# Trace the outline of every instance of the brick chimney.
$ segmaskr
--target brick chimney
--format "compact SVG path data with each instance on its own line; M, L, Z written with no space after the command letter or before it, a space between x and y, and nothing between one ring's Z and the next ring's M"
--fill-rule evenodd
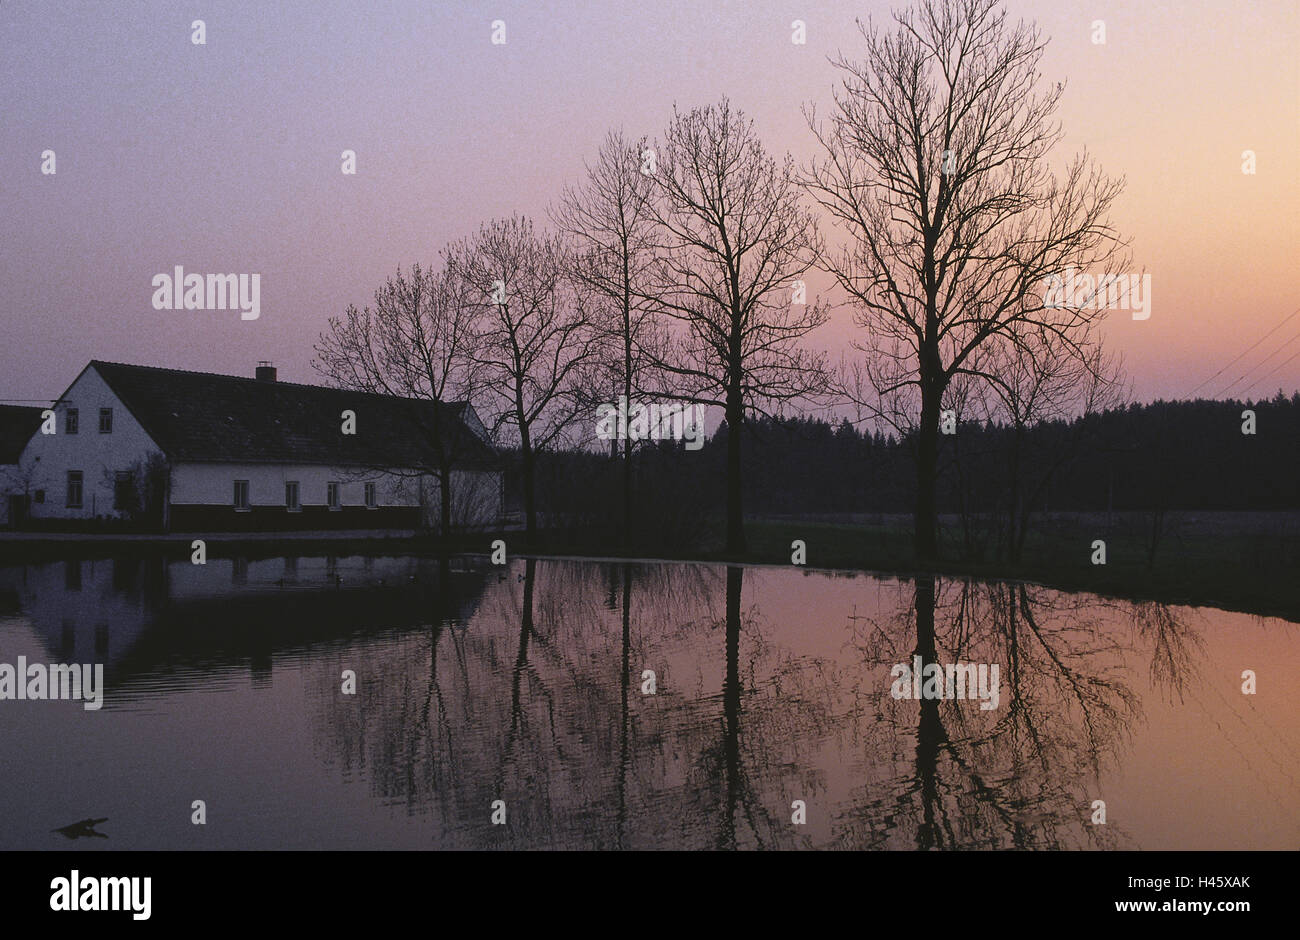
M259 361L255 371L255 378L259 381L274 383L277 379L277 371L270 361Z

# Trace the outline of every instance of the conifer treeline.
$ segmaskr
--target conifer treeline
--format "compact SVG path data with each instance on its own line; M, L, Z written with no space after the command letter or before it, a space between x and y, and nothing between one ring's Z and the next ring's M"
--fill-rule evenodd
M940 511L947 514L1008 514L1014 502L1020 515L1059 512L1205 510L1300 510L1300 392L1287 399L1280 391L1273 399L1255 404L1206 400L1142 403L1069 421L1044 422L1019 432L1010 426L966 422L941 440ZM864 431L844 419L836 423L814 417L755 419L746 433L745 502L751 516L770 514L910 513L915 503L912 439ZM684 537L722 503L727 429L725 424L697 451L686 451L678 441L644 444L633 453L638 515L645 529ZM557 522L607 522L616 503L619 460L607 454L572 450L548 454L543 506ZM1243 410L1255 413L1255 434L1243 434Z

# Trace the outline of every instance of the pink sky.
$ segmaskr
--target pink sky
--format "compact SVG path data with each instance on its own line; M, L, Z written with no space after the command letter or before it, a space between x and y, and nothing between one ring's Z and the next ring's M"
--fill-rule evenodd
M804 159L814 152L799 107L809 101L826 110L836 75L826 56L862 51L854 16L888 16L888 3L656 0L652 2L448 3L211 3L190 11L163 2L0 4L0 227L0 302L6 337L0 348L0 399L50 399L92 358L249 375L258 359L272 359L288 381L316 382L311 346L330 315L366 301L395 266L434 259L440 247L490 217L518 211L540 217L566 183L576 182L609 127L657 136L677 103L685 108L727 96L751 116L768 148ZM1121 311L1108 320L1106 339L1125 355L1138 400L1184 396L1300 305L1300 17L1296 3L1067 3L1009 2L1011 16L1035 20L1051 40L1043 62L1044 82L1066 81L1061 158L1085 146L1109 174L1128 178L1112 219L1132 241L1136 268L1152 274L1152 317L1136 323ZM150 278L177 265L191 272L256 272L262 275L262 315L242 322L237 311L155 311ZM1212 396L1259 362L1237 393L1300 350L1300 315L1199 393ZM1252 388L1257 395L1300 387L1300 357ZM841 311L814 342L838 352L857 329ZM190 43L190 20L206 20L207 46ZM358 175L339 172L343 149L358 153ZM793 19L807 22L807 45L790 43ZM57 175L41 175L40 154L56 151ZM489 42L494 18L507 23L506 45ZM1256 152L1257 174L1241 173L1243 150ZM1091 42L1095 19L1106 21L1106 45Z

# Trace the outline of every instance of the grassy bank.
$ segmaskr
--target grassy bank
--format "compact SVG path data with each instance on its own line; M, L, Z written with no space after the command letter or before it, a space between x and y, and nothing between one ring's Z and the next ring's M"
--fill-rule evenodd
M1079 515L1055 520L1030 536L1020 564L960 559L953 530L946 530L945 560L928 569L937 574L1032 581L1051 587L1130 599L1215 607L1300 621L1300 541L1287 527L1231 524L1203 518L1175 526L1163 537L1151 559L1149 533L1138 526ZM656 558L689 561L791 564L791 542L805 541L808 567L913 574L922 569L913 563L911 529L900 518L877 522L752 521L746 525L748 551L737 557L722 550L720 538L703 538L698 548L684 549L643 541L624 550L609 530L546 531L527 547L522 532L480 533L443 540L430 535L308 534L251 537L226 534L206 538L207 557L265 558L286 555L426 555L487 554L494 539L504 539L510 555ZM0 538L0 564L20 564L74 558L190 557L192 536ZM1091 564L1093 539L1106 541L1106 565Z
M75 538L64 534L46 537L27 534L17 538L0 533L0 564L36 563L69 559L154 558L190 559L193 539L203 538L207 558L240 557L251 559L298 555L384 555L407 554L432 555L484 552L491 539L499 536L458 536L448 541L424 534L375 535L359 533L291 533L257 536L228 533L205 535L177 533L168 535L94 536Z
M1209 523L1172 525L1150 557L1150 534L1138 525L1082 516L1056 520L1028 538L1021 563L960 560L953 531L946 532L944 560L927 569L937 574L1030 581L1065 590L1089 592L1126 599L1214 607L1300 621L1300 538L1273 530ZM631 548L632 556L725 562L730 561L784 565L791 563L791 542L801 540L807 545L807 567L915 574L922 569L913 562L911 527L903 523L841 523L794 521L753 521L746 525L748 550L739 558L722 551L720 539L695 551L675 552L651 545ZM617 556L624 553L596 533L547 533L533 553ZM1106 541L1106 565L1092 565L1093 540Z
M1088 531L1086 526L1072 526L1030 537L1020 564L950 561L935 566L936 572L994 579L1028 580L1063 589L1083 591L1136 600L1216 607L1300 621L1300 566L1295 563L1297 544L1278 545L1272 536L1257 534L1185 536L1159 547L1151 564L1143 537L1132 534ZM784 555L788 562L790 541L800 537L808 543L808 564L832 568L861 567L886 570L917 570L913 565L899 566L898 559L911 558L911 533L896 529L873 532L844 526L785 523L759 523L752 528L751 545L762 555ZM1106 541L1106 565L1092 565L1092 542L1096 537Z

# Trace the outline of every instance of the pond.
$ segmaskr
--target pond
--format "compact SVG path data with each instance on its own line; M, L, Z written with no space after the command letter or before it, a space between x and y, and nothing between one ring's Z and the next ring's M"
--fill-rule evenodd
M1034 585L746 566L527 559L493 567L486 558L300 557L255 559L70 561L0 568L0 663L103 664L102 709L71 701L0 699L1 849L683 848L688 849L1300 849L1300 625L1272 618L1060 592ZM933 684L911 674L935 663ZM98 825L56 831L88 818Z

